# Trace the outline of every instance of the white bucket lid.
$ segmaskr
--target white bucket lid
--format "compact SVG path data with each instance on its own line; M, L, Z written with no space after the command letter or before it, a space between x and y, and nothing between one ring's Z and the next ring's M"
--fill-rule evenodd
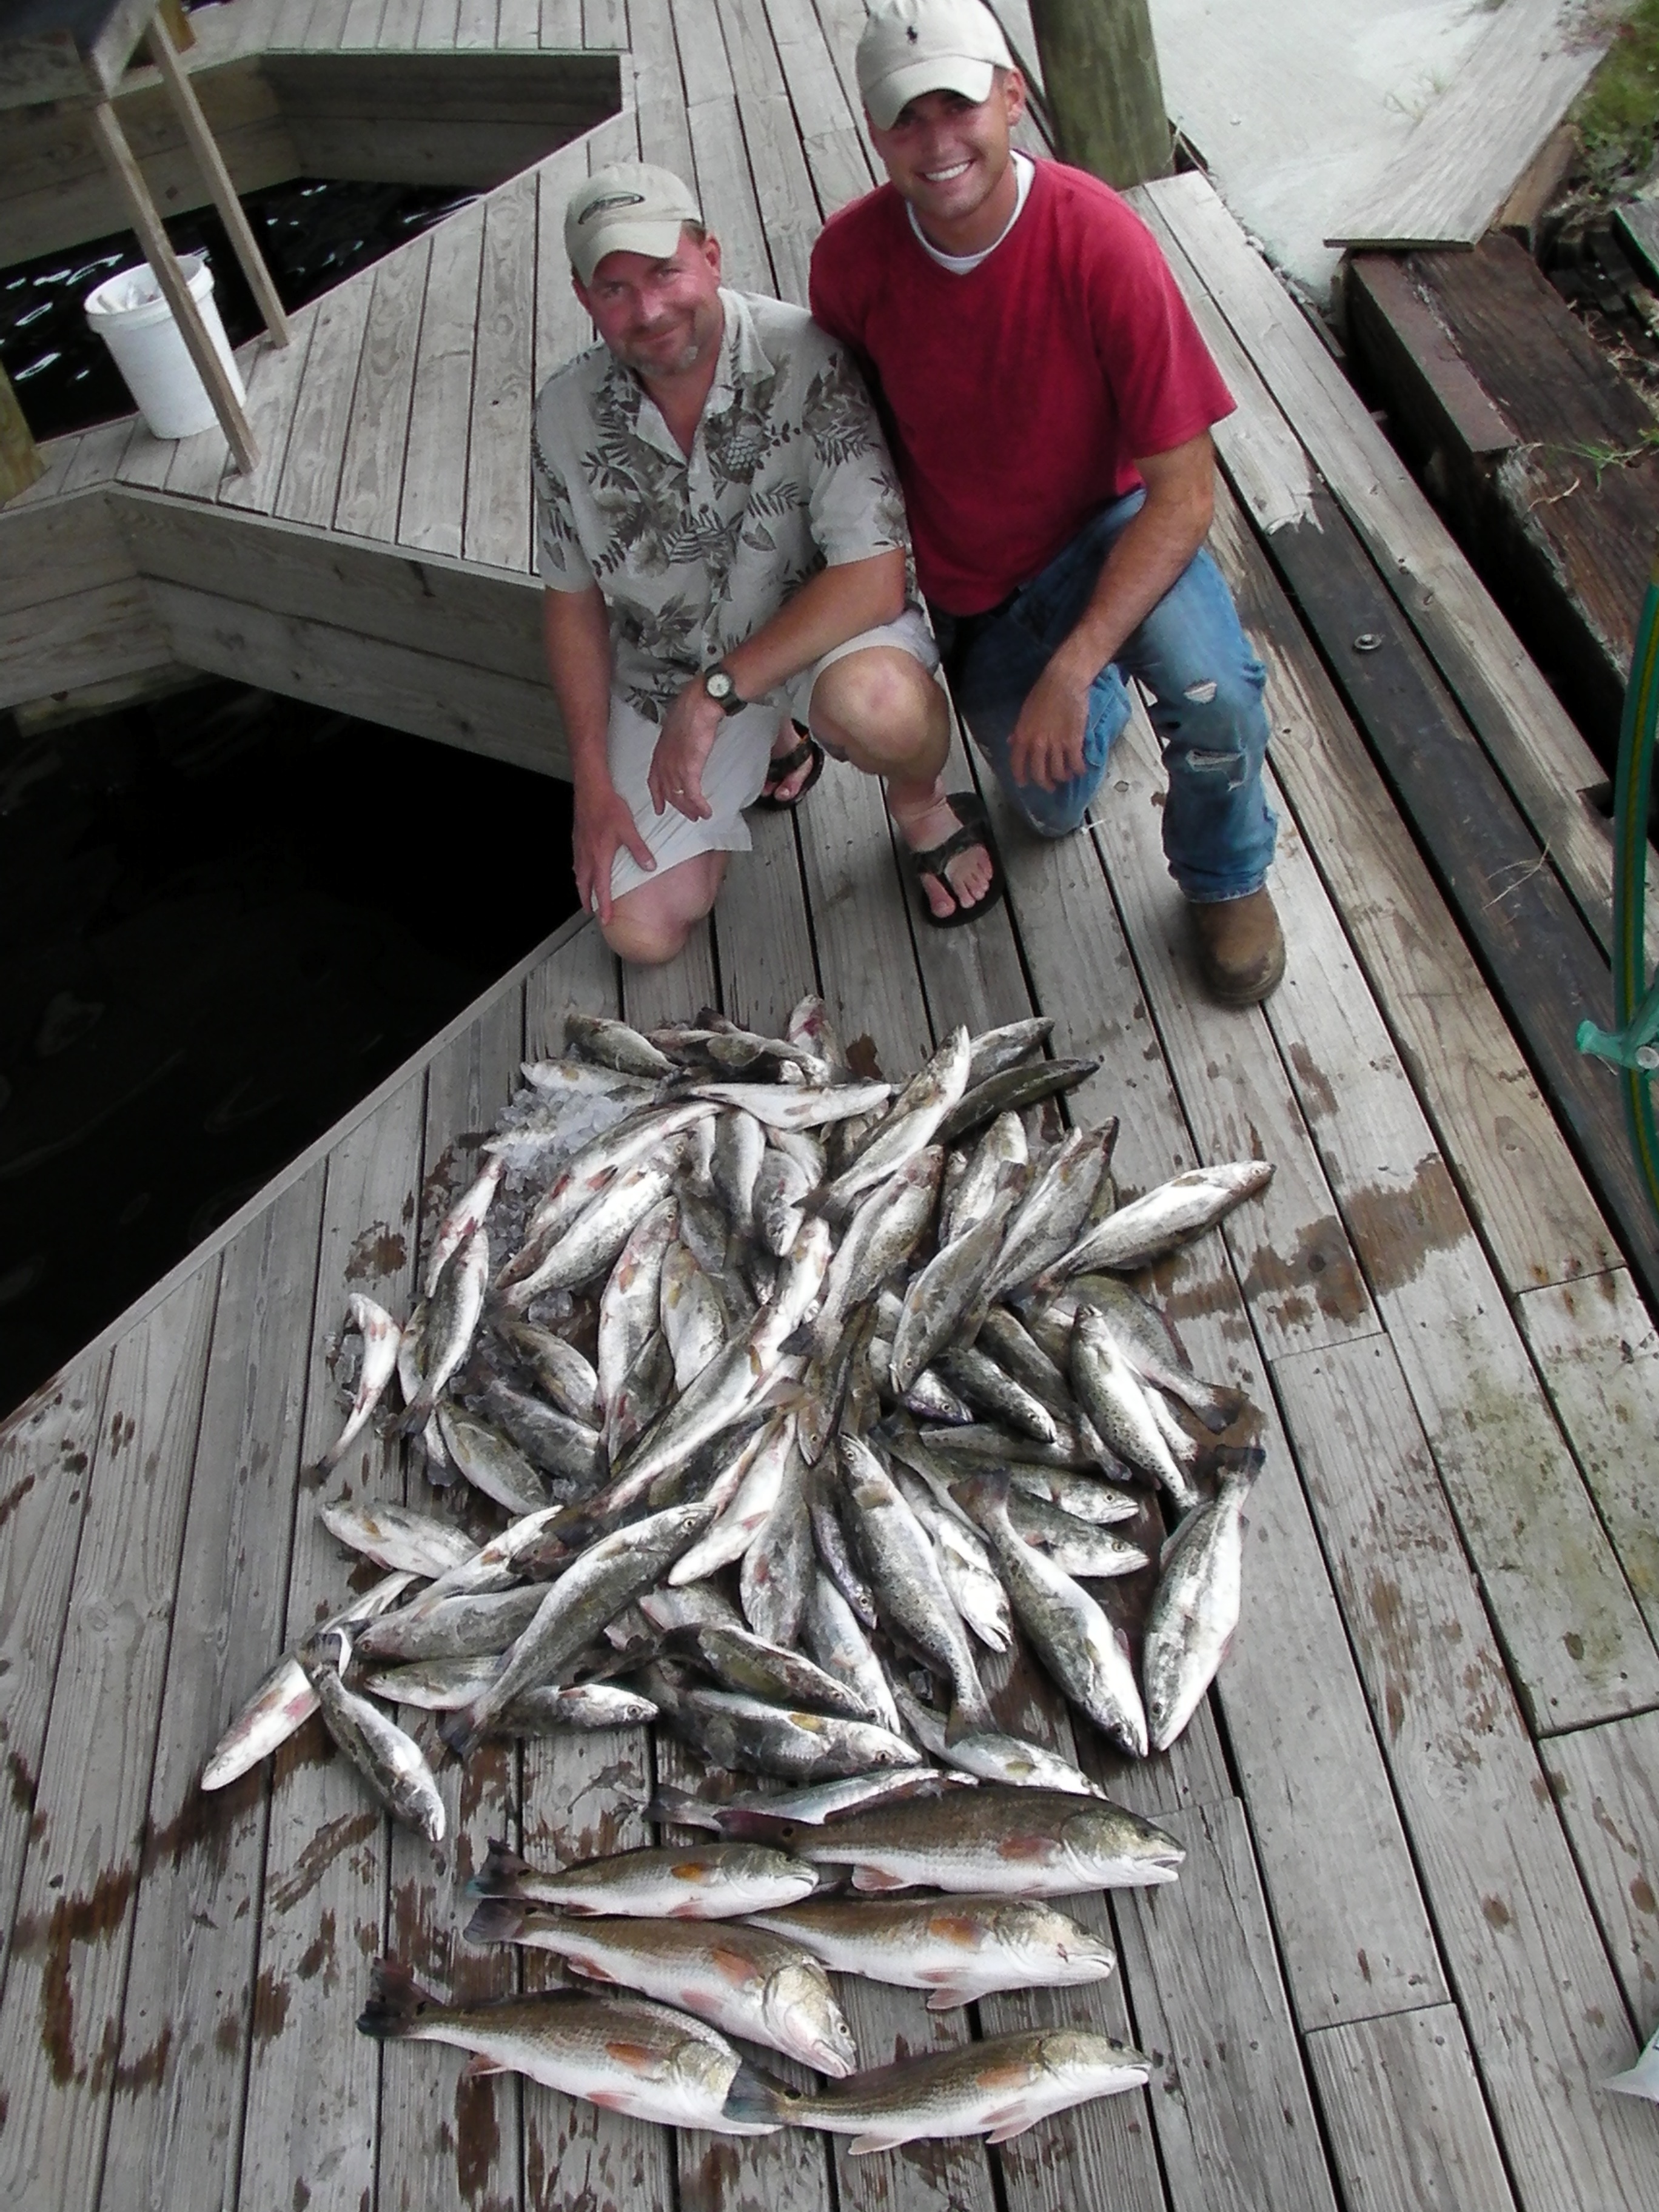
M172 312L152 268L145 261L108 277L85 297L84 312L95 330L101 322L118 320L127 327L140 328L170 319ZM191 297L199 301L212 290L213 280L205 253L199 252L180 257L179 264Z

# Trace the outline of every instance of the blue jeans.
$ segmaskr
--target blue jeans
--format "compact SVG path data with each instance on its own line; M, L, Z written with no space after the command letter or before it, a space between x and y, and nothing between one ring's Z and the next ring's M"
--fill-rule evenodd
M1146 498L1139 489L1102 511L1036 577L988 616L958 617L931 609L957 710L1009 799L1038 834L1057 838L1079 828L1103 777L1111 746L1130 717L1127 677L1138 678L1152 694L1150 717L1164 752L1170 785L1163 815L1164 847L1171 873L1187 899L1203 903L1237 898L1260 889L1273 853L1277 819L1265 800L1261 777L1269 731L1262 702L1265 673L1242 629L1228 587L1207 550L1201 550L1091 686L1082 773L1051 791L1012 779L1007 750L1024 700L1060 645L1082 617L1110 548Z

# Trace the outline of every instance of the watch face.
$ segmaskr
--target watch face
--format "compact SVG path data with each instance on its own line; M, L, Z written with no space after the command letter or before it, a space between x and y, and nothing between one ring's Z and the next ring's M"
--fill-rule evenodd
M724 668L717 668L708 672L704 678L705 688L709 696L718 702L724 702L734 696L736 688L733 678Z

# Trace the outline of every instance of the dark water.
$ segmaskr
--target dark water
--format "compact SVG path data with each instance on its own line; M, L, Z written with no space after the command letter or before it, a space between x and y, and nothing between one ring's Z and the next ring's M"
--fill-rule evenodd
M142 259L136 235L128 230L0 272L0 356L35 438L41 441L132 412L132 402L105 344L86 325L83 300L106 276ZM284 307L291 312L427 228L473 196L450 187L301 179L246 196L242 201ZM206 251L214 273L216 301L233 346L254 336L263 325L216 212L210 209L169 218L165 226L177 253Z
M526 772L269 695L218 683L30 739L0 716L0 1412L9 1409L574 908L568 787ZM481 855L474 861L455 825L477 824Z

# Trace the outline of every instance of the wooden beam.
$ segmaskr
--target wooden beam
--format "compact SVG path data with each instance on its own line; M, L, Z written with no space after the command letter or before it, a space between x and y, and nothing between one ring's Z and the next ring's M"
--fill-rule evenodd
M240 473L251 472L258 459L258 448L240 401L208 332L151 198L145 180L112 106L106 100L95 104L92 112L93 131L126 204L144 253L171 307L189 353L205 386Z
M270 337L277 346L288 346L292 337L287 314L190 79L182 68L167 26L159 14L149 26L149 45L184 131Z
M1120 189L1170 173L1172 143L1147 0L1032 0L1031 16L1060 155Z
M43 475L46 465L3 366L0 364L0 506L26 489Z

